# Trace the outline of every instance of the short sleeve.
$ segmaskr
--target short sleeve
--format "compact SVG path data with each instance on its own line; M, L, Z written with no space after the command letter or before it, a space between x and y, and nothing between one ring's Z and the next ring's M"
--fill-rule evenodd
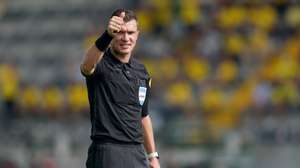
M151 95L151 80L152 82L151 78L148 78L147 80L147 84L146 86L147 88L145 101L142 108L142 117L145 117L149 115L148 109L149 103L149 98Z
M85 74L82 70L80 67L80 70L82 75L87 78L92 78L96 76L98 76L102 73L103 69L103 60L99 61L101 62L98 62L93 73L89 75Z

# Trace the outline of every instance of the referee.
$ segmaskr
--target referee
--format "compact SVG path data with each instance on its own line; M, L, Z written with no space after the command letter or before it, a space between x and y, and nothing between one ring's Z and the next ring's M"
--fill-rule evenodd
M92 143L88 151L88 157L86 163L86 168L160 168L158 157L158 153L156 152L151 120L148 114L148 101L151 83L149 75L143 64L140 63L131 55L136 43L139 33L137 19L135 13L130 10L119 9L114 11L110 19L106 30L87 51L81 66L81 73L85 76L90 107L91 125L92 123L91 135ZM146 148L147 156L145 153Z

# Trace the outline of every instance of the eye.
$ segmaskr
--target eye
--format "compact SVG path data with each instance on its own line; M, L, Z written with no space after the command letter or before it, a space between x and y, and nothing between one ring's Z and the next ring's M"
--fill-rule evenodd
M131 35L135 33L134 31L129 31L128 34Z
M126 32L122 31L120 31L116 33L120 34L124 34Z

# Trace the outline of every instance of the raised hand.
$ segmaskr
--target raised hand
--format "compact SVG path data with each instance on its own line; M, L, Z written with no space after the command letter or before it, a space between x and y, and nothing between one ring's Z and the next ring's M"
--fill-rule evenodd
M125 16L125 12L123 12L119 15L121 16L113 16L109 21L107 29L108 33L113 37L114 37L116 33L120 32L122 29L124 24L124 20L123 20Z

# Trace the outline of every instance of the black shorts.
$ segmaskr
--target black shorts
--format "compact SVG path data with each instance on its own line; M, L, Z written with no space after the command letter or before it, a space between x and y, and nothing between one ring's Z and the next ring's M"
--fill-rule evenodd
M149 168L148 160L147 160L144 148L142 144L137 145L125 144L119 144L107 143L97 144L93 142L90 146L88 152L88 157L86 163L86 167L89 168Z

